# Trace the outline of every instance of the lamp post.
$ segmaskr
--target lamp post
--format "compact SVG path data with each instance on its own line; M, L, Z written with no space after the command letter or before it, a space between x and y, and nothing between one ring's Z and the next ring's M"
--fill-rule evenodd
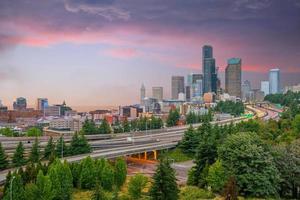
M15 178L15 177L14 175L11 179L10 186L10 200L14 199L12 197L12 185L13 181Z
M62 144L61 148L62 146L61 156L63 159L63 154L64 148L63 150L64 146L63 143L64 145L63 133L62 135L62 139L61 146Z

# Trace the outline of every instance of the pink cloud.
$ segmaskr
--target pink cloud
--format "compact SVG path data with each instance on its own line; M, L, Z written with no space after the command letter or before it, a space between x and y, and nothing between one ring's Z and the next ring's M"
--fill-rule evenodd
M110 56L115 58L128 59L135 57L141 54L135 49L131 48L114 48L116 49L111 49L106 52L106 54Z

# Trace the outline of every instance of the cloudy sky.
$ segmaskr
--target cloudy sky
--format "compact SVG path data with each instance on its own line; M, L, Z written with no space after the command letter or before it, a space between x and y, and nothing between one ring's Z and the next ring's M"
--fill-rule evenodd
M186 75L191 72L201 72L201 47L206 44L214 46L214 55L222 78L227 59L231 57L242 57L244 79L249 79L255 87L259 87L259 81L267 78L267 72L270 68L279 67L282 72L283 84L292 84L300 82L300 0L47 0L0 0L0 99L7 105L11 105L15 97L22 96L26 97L33 106L36 97L48 97L51 103L58 103L64 100L71 105L78 106L84 106L91 105L96 106L128 104L137 102L139 98L139 88L143 82L146 86L148 95L151 95L151 86L164 86L165 97L169 97L170 92L171 75Z

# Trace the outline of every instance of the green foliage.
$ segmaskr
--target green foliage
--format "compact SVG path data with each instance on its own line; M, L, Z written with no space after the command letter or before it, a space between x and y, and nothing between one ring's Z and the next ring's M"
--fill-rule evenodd
M97 183L94 190L92 197L92 200L107 200L107 198L105 192L104 193L103 189L99 183Z
M292 122L292 125L294 129L295 132L296 130L297 135L300 135L300 114L297 114Z
M102 134L107 134L111 133L112 129L111 131L111 128L106 119L104 119L101 124L98 130L99 133Z
M185 153L180 149L182 148L174 148L176 149L169 150L162 153L162 156L167 157L171 160L174 160L174 162L181 162L188 161L193 159L193 156L190 155Z
M13 130L9 128L0 128L0 134L4 136L11 137L13 137L15 135Z
M206 114L199 115L193 112L189 112L186 116L186 124L191 124L200 123L206 121L211 121L212 119L212 114L210 110L208 110L210 111Z
M24 147L22 142L19 142L19 143L16 149L12 159L12 163L14 167L18 167L22 166L26 164L26 161L24 155Z
M80 183L81 169L82 168L81 164L76 162L77 163L71 163L70 165L70 169L72 174L73 180L73 186L78 188L80 187Z
M97 128L95 124L92 120L87 120L89 119L85 120L84 124L83 122L82 130L81 130L83 134L89 135L92 134L97 134Z
M29 159L31 162L35 163L39 162L40 156L39 142L37 138L35 138L35 141L32 146L30 154Z
M194 186L188 186L181 188L180 195L180 200L192 200L209 199L213 199L215 197L213 193L209 191L204 190Z
M178 110L176 109L171 109L169 112L168 119L167 117L167 122L166 122L168 127L175 126L176 126L180 118L180 115Z
M127 171L127 165L124 159L118 158L117 159L115 163L115 173L114 178L115 176L115 183L117 187L117 188L121 188L125 182L126 181Z
M44 157L45 159L49 159L51 155L51 154L55 152L55 144L53 143L53 139L54 138L50 137L44 150Z
M191 125L184 133L184 134L183 138L179 144L180 149L181 148L184 153L189 154L194 154L196 153L197 145L198 147L200 140L199 142L200 137L199 136L198 131L196 131Z
M231 176L226 183L224 189L223 195L225 198L226 199L234 200L238 200L238 188L236 180L233 176Z
M171 168L170 164L168 160L169 159L161 159L157 167L156 171L153 177L153 181L154 181L151 187L149 192L150 196L153 200L175 200L179 199L179 190L176 181L175 172L173 168Z
M80 187L83 189L92 189L95 185L96 181L95 177L96 173L95 166L94 162L91 157L88 156L88 157L81 161L81 167L80 180L79 178L80 183Z
M54 197L52 190L52 183L49 177L44 175L42 171L39 171L38 175L37 176L36 184L30 184L26 186L25 191L26 199L31 200L41 199L42 200L52 200Z
M228 113L232 115L237 116L238 116L245 112L243 111L245 110L244 106L242 102L225 101L219 101L214 109L215 111L223 113Z
M29 137L37 137L42 136L42 132L39 128L33 127L31 128L30 128L26 131L26 135Z
M125 119L122 124L124 132L130 132L131 128L130 129L130 124L127 119Z
M67 156L68 154L68 149L64 141L64 139L62 135L56 143L56 145L55 152L56 156L60 158L60 157Z
M111 163L106 162L105 163L102 169L100 180L101 185L105 190L110 191L111 191L114 183L114 172L113 167L109 164Z
M129 182L128 185L128 192L131 198L136 200L141 199L143 190L145 188L148 181L148 178L141 174L136 174L135 176L131 177Z
M164 125L164 124L161 118L155 117L153 115L150 119L150 124L149 122L150 126L149 129L159 129L163 127Z
M276 195L279 181L278 171L277 170L273 158L268 149L263 143L259 137L254 133L239 133L237 134L231 135L225 140L224 144L220 146L218 152L220 160L221 159L226 171L227 171L234 175L237 179L237 183L241 192L246 195L259 197Z
M217 137L217 131L213 131L213 130L210 123L206 121L198 128L197 133L199 136L199 144L196 151L195 161L195 165L192 173L193 177L190 176L190 180L188 180L189 184L197 186L204 187L206 184L206 178L205 176L208 172L208 166L212 164L216 161L217 155L217 146L218 142Z
M67 163L63 163L58 159L56 159L51 165L49 168L48 172L48 176L49 176L52 183L52 190L54 195L54 199L57 200L70 200L71 198L73 182L72 175L71 171Z
M19 174L13 173L10 180L9 184L9 189L6 189L3 199L4 200L8 200L12 199L15 200L25 200L24 188L22 180Z
M219 160L217 160L214 164L209 167L208 175L207 178L207 182L210 187L211 185L212 190L216 192L221 192L224 187L224 185L226 182L228 178L228 176L225 171L224 167L222 166L222 162Z
M78 135L79 134L75 133L72 138L69 150L71 156L72 155L77 155L82 154L89 153L91 152L91 148L85 136L83 135L78 136Z
M2 143L0 143L0 170L3 170L7 168L8 166L8 161L7 159L8 157L5 152L2 146Z

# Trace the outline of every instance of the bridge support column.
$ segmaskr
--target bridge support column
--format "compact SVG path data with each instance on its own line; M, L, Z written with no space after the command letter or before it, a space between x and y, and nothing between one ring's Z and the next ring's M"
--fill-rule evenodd
M154 160L157 160L157 151L155 150L153 151L154 155Z
M141 155L142 154L138 153L138 159L141 159Z
M147 152L144 152L144 159L147 160Z

